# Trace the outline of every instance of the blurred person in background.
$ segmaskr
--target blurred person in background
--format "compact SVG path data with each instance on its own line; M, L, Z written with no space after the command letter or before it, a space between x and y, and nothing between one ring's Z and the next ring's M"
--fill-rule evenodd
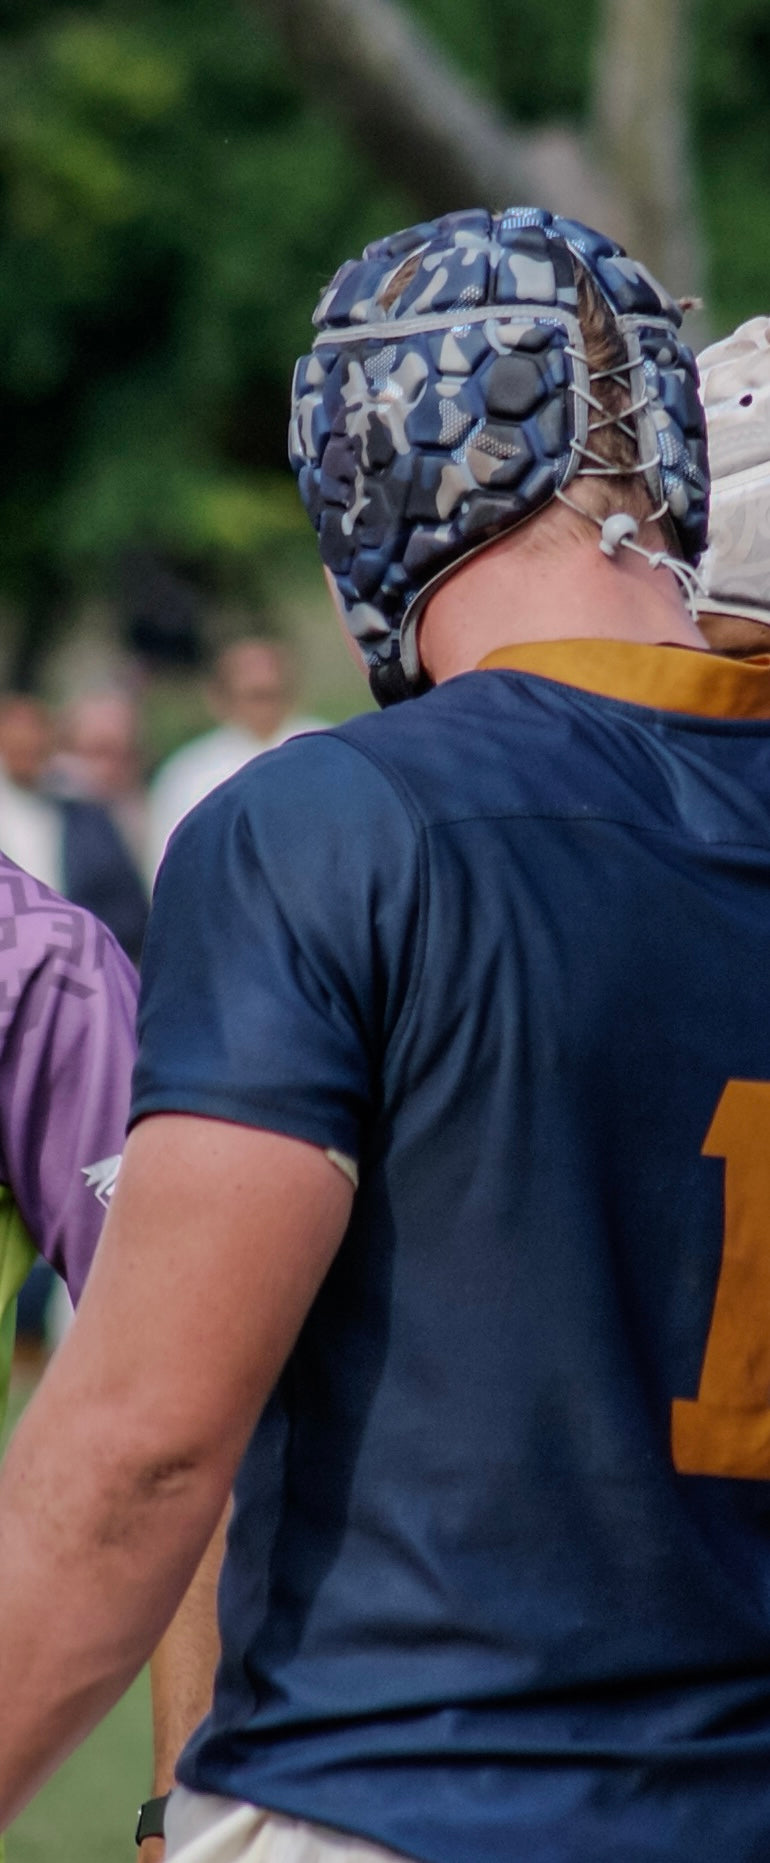
M77 697L61 711L58 721L59 746L53 764L57 793L93 800L105 808L121 834L136 864L143 871L146 863L147 801L139 711L131 695L114 688Z
M702 398L706 412L712 481L708 547L698 569L703 591L698 597L699 624L710 645L721 653L744 659L766 653L770 647L770 376L770 317L758 316L742 323L733 333L705 349L698 358Z
M109 927L133 963L138 963L149 905L145 885L134 860L108 813L98 802L78 796L60 796L48 783L54 748L54 728L48 709L37 697L24 693L7 693L0 697L0 848L28 872L70 900L92 912Z
M291 656L285 645L272 640L247 636L231 643L216 658L208 688L209 708L220 721L214 729L188 742L161 765L150 787L148 848L150 876L154 876L174 827L203 797L261 752L278 747L288 739L323 727L323 721L293 713L295 681Z
M0 695L0 846L11 859L54 890L65 893L61 814L53 798L45 794L42 785L53 747L53 729L47 708L31 695L10 693Z
M61 796L50 784L55 727L47 707L31 694L9 692L0 698L0 848L9 859L57 893L96 914L109 927L133 963L137 964L147 916L147 897L137 866L105 811L96 803L74 793ZM16 1333L16 1363L38 1376L57 1334L66 1322L66 1301L43 1251L19 1291Z

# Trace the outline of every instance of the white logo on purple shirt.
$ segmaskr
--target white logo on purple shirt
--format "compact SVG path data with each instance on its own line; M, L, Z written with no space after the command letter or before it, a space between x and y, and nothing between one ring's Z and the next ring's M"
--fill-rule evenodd
M121 1153L81 1168L88 1188L92 1189L98 1201L106 1209L113 1194L121 1160Z

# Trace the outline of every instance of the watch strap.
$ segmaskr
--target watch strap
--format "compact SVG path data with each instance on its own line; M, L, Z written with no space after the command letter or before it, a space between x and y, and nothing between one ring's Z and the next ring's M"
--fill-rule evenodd
M140 1806L135 1833L135 1842L138 1847L146 1839L152 1837L164 1838L164 1819L166 1807L170 1793L165 1794L148 1799Z

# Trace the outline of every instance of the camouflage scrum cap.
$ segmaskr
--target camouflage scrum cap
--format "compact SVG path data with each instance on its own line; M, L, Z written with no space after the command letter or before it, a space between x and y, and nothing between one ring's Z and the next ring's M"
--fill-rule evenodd
M639 457L654 505L667 504L687 560L704 548L708 497L707 458L694 357L678 338L682 312L661 286L614 242L581 224L534 208L511 208L496 215L483 210L453 213L374 243L339 269L314 312L318 338L295 370L290 455L303 501L318 533L321 556L335 581L351 632L366 656L374 695L384 704L420 688L415 624L433 587L463 558L538 511L585 466L591 383L577 313L576 263L583 266L609 305L627 350L627 381Z

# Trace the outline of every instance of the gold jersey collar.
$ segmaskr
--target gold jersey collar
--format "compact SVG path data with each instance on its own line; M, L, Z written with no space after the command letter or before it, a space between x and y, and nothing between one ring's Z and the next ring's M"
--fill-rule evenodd
M478 670L508 669L547 678L597 695L659 710L730 719L770 719L770 653L738 661L707 651L664 645L651 645L605 638L576 638L514 645L495 650L481 661Z

